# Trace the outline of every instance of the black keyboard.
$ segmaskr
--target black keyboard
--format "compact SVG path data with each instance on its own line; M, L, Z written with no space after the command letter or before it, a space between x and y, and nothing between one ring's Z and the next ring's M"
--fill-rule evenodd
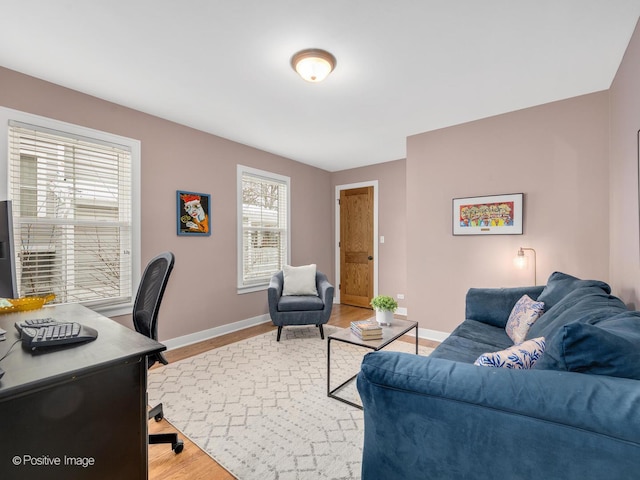
M24 346L33 350L91 341L97 338L98 332L93 328L73 322L55 322L57 323L44 326L21 326L21 333L22 342Z
M16 322L15 326L18 331L21 332L23 328L28 327L38 328L52 325L56 325L61 323L52 318L48 317L46 318L28 319L20 322Z

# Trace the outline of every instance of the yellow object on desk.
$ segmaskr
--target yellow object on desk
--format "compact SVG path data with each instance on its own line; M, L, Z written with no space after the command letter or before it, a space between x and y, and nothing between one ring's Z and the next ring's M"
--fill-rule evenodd
M51 301L56 298L54 294L50 294L45 296L24 297L16 299L0 299L3 300L0 304L0 313L7 313L20 311L35 310L43 307L45 303Z

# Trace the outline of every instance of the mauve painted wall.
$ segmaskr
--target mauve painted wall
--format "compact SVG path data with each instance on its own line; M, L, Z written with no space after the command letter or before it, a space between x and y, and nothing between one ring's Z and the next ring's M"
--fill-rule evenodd
M640 253L638 195L638 132L640 127L640 28L637 25L610 91L610 221L611 236L610 267L611 282L615 292L619 296L634 309L640 308Z
M406 295L406 176L406 162L404 159L370 166L340 171L332 173L332 192L338 186L378 180L378 236L384 236L385 244L378 244L378 293L395 297L398 293ZM398 300L399 307L405 307L405 300ZM334 209L333 234L335 239L335 211Z
M142 204L142 257L143 265L158 252L171 249L176 255L175 269L166 292L159 324L159 338L164 340L204 330L268 313L266 291L237 295L236 290L236 244L236 165L240 164L291 176L292 264L315 263L332 277L333 269L331 226L333 204L330 192L331 173L108 102L0 67L0 105L15 109L141 140L142 158ZM211 193L211 212L212 236L198 238L177 236L175 222L177 189ZM115 318L122 323L131 326L130 316Z
M470 287L506 287L533 283L533 271L518 272L512 264L519 246L536 248L539 284L544 284L549 275L557 270L578 276L609 280L608 92L599 92L414 136L408 138L407 163L407 299L409 318L419 321L422 328L449 332L464 319L464 295ZM524 192L524 236L452 236L452 198Z
M334 278L334 186L378 179L380 191L379 228L386 241L380 248L379 291L390 294L405 293L409 317L420 321L421 328L450 332L464 317L464 295L469 287L493 287L532 284L532 271L517 272L511 262L519 246L536 248L538 255L538 283L544 283L551 272L558 270L584 277L610 280L616 294L634 307L640 299L640 263L636 133L640 125L640 33L636 29L611 90L549 104L407 138L407 159L332 174L7 70L0 67L0 105L142 140L143 262L162 249L173 249L179 258L166 298L159 336L167 339L259 315L267 311L264 292L238 296L235 292L236 258L235 165L239 163L292 176L292 264L315 263ZM525 192L525 234L521 236L453 237L451 233L451 198L513 192ZM175 189L188 189L212 193L213 236L206 238L177 238L173 221ZM212 304L221 310L211 315Z

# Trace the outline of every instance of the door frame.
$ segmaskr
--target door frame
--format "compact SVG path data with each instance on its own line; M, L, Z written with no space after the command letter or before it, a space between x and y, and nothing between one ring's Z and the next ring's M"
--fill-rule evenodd
M339 185L335 186L335 230L336 234L335 241L335 257L336 287L334 295L334 303L340 303L340 291L339 287L341 275L340 266L340 249L339 245L340 239L340 194L342 190L346 190L364 187L373 187L373 199L374 203L373 218L373 254L374 258L373 285L374 296L378 294L378 223L378 180L369 181L349 184Z

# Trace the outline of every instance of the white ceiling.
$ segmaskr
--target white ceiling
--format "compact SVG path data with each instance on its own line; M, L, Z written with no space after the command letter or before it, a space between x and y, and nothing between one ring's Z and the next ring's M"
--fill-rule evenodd
M130 0L0 0L0 65L154 115L331 171L405 158L407 136L544 103L609 89L640 14L640 0ZM294 73L289 62L295 51L311 47L327 49L337 57L337 69L321 84L306 83Z

